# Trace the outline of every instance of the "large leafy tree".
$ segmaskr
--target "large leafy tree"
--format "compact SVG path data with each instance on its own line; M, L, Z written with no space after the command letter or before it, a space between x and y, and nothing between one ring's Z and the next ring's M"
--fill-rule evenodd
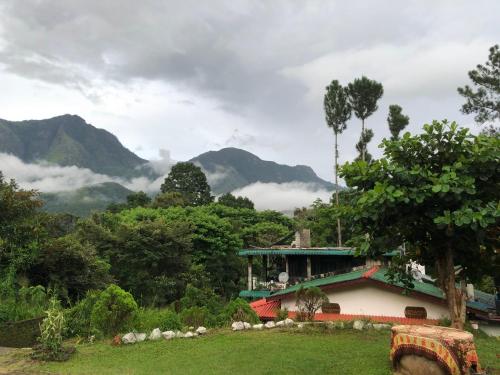
M38 214L38 210L43 204L36 191L20 189L14 181L6 181L0 171L0 276L4 277L8 274L14 277L18 272L22 272L31 266L36 258L40 245L44 240L46 236L46 231L42 224L41 216Z
M207 204L213 201L213 197L210 192L210 188L205 175L201 169L192 163L186 162L180 162L173 167L161 187L161 193L176 192L182 194L186 202L190 205L197 206Z
M475 69L471 70L468 74L473 84L473 88L467 85L458 89L458 91L466 100L461 109L464 114L475 114L475 119L480 125L489 122L493 122L500 119L500 53L499 46L496 45L490 48L488 61L483 65L479 64Z
M409 124L409 116L402 114L402 107L398 105L389 105L389 114L387 120L392 137L392 140L397 140L401 131Z
M226 206L236 208L241 208L254 209L254 203L248 198L239 196L237 197L230 193L228 193L221 195L218 199L218 203L219 203Z
M327 126L333 130L335 139L335 154L334 158L335 172L335 193L337 207L339 204L338 170L338 135L342 133L347 127L347 122L351 117L352 110L349 101L349 96L347 88L342 87L337 80L333 80L326 88L326 92L324 98L324 107ZM337 245L342 246L341 224L339 219L337 219Z
M465 318L466 300L465 283L478 281L482 276L498 266L498 256L495 251L498 246L499 231L500 167L500 139L484 135L472 136L467 129L461 129L454 123L435 122L424 126L423 134L412 136L407 132L400 140L383 140L384 157L370 164L362 162L346 163L340 171L349 186L361 192L351 213L362 230L356 242L359 249L364 252L378 252L405 243L408 257L422 264L435 266L439 284L445 294L451 318L454 326L462 328ZM459 274L455 266L461 266ZM404 275L402 268L400 275Z
M360 139L361 152L360 153L362 160L365 160L367 142L368 136L365 131L365 120L375 112L378 108L377 102L383 96L383 88L382 84L374 80L371 80L364 76L360 78L356 79L351 83L348 84L349 100L353 110L357 118L361 119L362 123L362 129Z
M370 129L364 129L361 135L359 140L356 144L355 147L359 154L356 158L356 160L361 160L365 161L369 163L372 159L372 155L367 151L367 146L368 144L372 139L374 135L373 131Z

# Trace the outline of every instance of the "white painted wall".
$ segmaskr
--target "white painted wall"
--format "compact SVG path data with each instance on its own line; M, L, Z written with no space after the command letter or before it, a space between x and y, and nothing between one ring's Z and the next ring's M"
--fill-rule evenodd
M401 294L371 285L365 285L361 284L347 288L343 288L337 291L333 290L327 291L327 295L331 303L339 303L342 314L369 315L385 316L404 317L404 311L406 306L417 306L426 308L428 319L438 319L449 316L446 306L439 304ZM281 302L281 307L286 308L290 311L296 311L295 295L284 296Z

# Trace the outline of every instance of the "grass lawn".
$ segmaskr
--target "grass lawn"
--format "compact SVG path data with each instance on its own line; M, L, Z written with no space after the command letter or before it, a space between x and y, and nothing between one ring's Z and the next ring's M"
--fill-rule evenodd
M235 332L223 331L194 339L178 339L167 341L145 342L129 346L113 347L107 342L78 346L78 352L70 361L63 363L31 364L23 369L23 373L64 374L264 374L349 374L389 375L391 371L388 357L390 332L340 330L303 332L279 330L270 331L257 331ZM476 342L481 362L485 366L500 368L500 360L496 357L500 350L500 340L491 338L477 338Z

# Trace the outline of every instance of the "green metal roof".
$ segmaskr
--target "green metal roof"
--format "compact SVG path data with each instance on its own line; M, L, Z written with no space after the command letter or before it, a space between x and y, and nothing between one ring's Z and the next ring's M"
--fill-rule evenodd
M271 295L271 291L269 290L244 290L239 292L239 297L246 298L255 298L255 299L259 298L263 298L267 297Z
M354 249L338 248L274 248L276 249L270 248L267 249L263 248L256 249L243 249L239 251L239 256L260 255L317 255L340 256L350 256L355 255Z

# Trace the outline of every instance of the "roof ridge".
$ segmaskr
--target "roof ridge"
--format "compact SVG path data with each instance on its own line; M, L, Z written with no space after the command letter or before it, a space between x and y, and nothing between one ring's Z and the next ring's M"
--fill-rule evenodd
M371 268L362 275L362 278L368 279L369 278L379 270L379 266L374 266Z

